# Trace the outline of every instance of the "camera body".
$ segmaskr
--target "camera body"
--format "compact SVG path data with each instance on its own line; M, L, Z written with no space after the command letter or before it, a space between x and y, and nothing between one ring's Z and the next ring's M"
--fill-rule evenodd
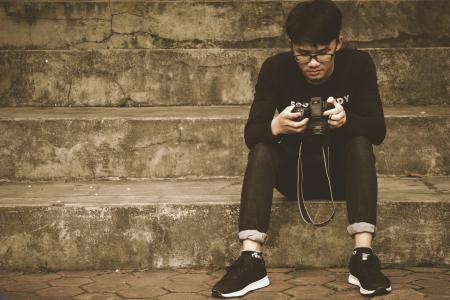
M320 97L312 97L309 103L291 102L291 104L295 105L291 112L301 112L301 116L293 120L298 122L305 118L310 118L306 128L307 129L303 132L307 135L312 136L325 136L329 134L330 128L327 121L328 117L323 115L324 111L334 108L334 105L327 102Z

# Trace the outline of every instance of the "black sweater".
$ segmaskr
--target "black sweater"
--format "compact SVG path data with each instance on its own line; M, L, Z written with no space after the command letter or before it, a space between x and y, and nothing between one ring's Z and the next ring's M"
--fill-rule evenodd
M257 142L272 143L277 143L283 138L292 140L296 135L298 141L298 134L282 134L275 137L271 131L271 122L276 111L281 112L293 102L309 102L311 97L321 97L325 100L330 96L334 97L343 106L346 113L347 121L342 127L331 129L332 135L343 138L361 135L367 136L375 145L381 144L385 138L386 132L384 113L378 90L376 69L373 61L368 52L356 49L343 48L335 54L335 64L333 72L323 84L313 85L307 82L296 62L291 52L280 53L266 59L261 68L255 88L254 100L251 106L244 134L246 145L250 150Z

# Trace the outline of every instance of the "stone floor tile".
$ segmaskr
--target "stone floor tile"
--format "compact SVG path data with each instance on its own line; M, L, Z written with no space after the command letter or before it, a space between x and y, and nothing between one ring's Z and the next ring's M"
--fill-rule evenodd
M269 292L281 292L293 287L294 285L286 283L287 282L281 281L274 281L276 282L271 282L270 285L264 288L260 289L260 291Z
M288 280L293 278L293 275L291 275L287 273L268 273L268 278L269 276L270 281L283 281Z
M445 268L429 267L406 267L405 269L415 272L420 273L444 273L450 270L449 268Z
M107 273L109 273L110 272L98 271L58 271L60 272L55 272L62 277L84 277L88 278Z
M420 292L416 291L412 289L394 289L392 292L386 295L380 295L373 299L380 300L419 300L424 299L425 295Z
M424 273L413 273L403 276L395 277L391 277L389 278L392 284L405 284L413 282L416 280L423 279L427 277L428 276Z
M293 273L289 273L295 278L288 280L287 279L287 283L298 285L322 285L326 283L334 281L336 279L336 275L330 272L323 270L305 270L303 271L297 271Z
M44 282L55 279L61 278L60 274L54 273L43 273L39 272L41 273L33 273L23 274L11 277L15 280L19 282Z
M265 270L269 273L288 273L296 270L294 269L296 268L268 268Z
M96 282L116 282L125 283L131 281L135 281L136 277L133 273L129 273L113 272L112 273L108 273L100 275L96 275L95 277L90 278Z
M382 269L382 273L389 277L392 277L405 276L412 273L413 272L409 270L399 269Z
M111 280L112 281L106 281L96 282L82 286L82 289L92 293L95 292L95 293L108 292L113 293L118 290L123 290L129 288L129 287L130 286L125 283L121 282L115 282Z
M209 288L209 286L204 283L196 281L192 281L187 279L174 279L171 278L164 284L164 288L172 292L187 293L193 293L197 292L202 291Z
M196 293L202 295L203 295L208 298L212 298L212 292L211 288L198 292Z
M428 296L424 299L429 300L449 300L450 298L450 296L440 296L442 295L434 296L430 296L426 295Z
M424 288L434 288L438 289L443 287L447 287L450 286L450 282L448 280L440 279L429 278L425 279L414 280L413 284Z
M261 290L260 290L249 293L242 299L249 300L270 300L279 300L290 299L291 297L285 294L278 292L261 292Z
M133 273L136 278L144 278L156 280L161 279L166 279L180 274L180 273L170 270L150 270L152 271L137 272Z
M336 280L324 284L324 286L336 291L343 291L350 290L355 288L355 286L348 283L347 278L348 278L348 274L342 274L342 273L336 275Z
M339 300L363 300L367 299L367 297L363 297L359 292L359 289L355 288L354 290L344 291L338 292L334 294L329 295L326 299ZM375 297L374 300L376 299Z
M39 296L38 296L33 293L19 292L6 292L4 293L0 292L0 299L11 300L49 300L49 299Z
M294 271L289 274L295 276L301 275L316 276L324 276L332 274L331 272L325 269L307 269L301 270L303 269L298 269Z
M185 280L199 282L205 282L214 278L210 275L204 274L180 274L172 277L169 279L175 281L175 280L179 281L178 280L184 281Z
M391 283L391 286L393 290L402 289L409 289L418 290L423 289L423 288L412 283Z
M168 293L167 291L161 288L157 287L150 287L141 286L137 287L132 287L125 289L121 290L117 290L116 293L120 296L126 298L145 298L143 297L150 298L164 295Z
M6 291L15 292L33 292L38 290L41 289L49 287L48 283L38 281L34 282L30 281L32 282L14 282L5 284L3 287Z
M177 272L183 274L187 274L185 273L192 274L205 274L209 273L209 270L205 269L195 269L184 268L180 269L177 269Z
M345 273L343 274L348 274L349 272L348 268L327 268L326 270L333 273L341 274Z
M324 297L330 295L334 293L332 290L322 286L310 285L308 286L297 286L292 288L285 291L283 292L286 294L291 295L300 299L310 299L314 297Z
M146 277L142 278L138 278L132 281L128 281L130 282L126 283L133 287L138 287L142 286L155 287L163 288L166 283L167 283L168 279L162 279L158 278L153 280L151 277Z
M207 297L203 295L195 293L171 293L157 298L159 299L157 300L196 300L207 299Z
M69 287L66 286L62 287L51 287L43 289L36 291L36 294L40 296L47 297L64 297L66 298L78 295L84 293L84 291L77 287Z
M74 286L78 287L85 284L92 283L94 282L89 278L81 277L68 277L66 278L61 278L48 281L49 284L53 286Z
M450 295L450 285L447 284L446 286L442 286L438 288L434 287L429 287L417 290L427 295L434 296L443 296L449 297Z
M6 276L11 278L25 274L25 272L19 271L9 271L3 270L3 274L5 274L2 276L5 276L6 273Z
M17 283L16 282L16 281L8 277L0 277L0 288L9 284Z
M124 298L118 296L118 295L111 293L86 293L74 297L71 299L76 300L120 300Z

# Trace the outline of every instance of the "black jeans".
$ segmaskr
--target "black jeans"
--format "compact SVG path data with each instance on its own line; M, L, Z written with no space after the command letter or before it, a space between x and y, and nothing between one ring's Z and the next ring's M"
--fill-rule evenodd
M282 141L276 144L257 143L248 154L248 161L243 182L241 197L239 220L239 240L250 239L264 244L267 238L274 187L289 200L297 200L297 177L298 145ZM330 147L330 177L334 199L346 199L349 225L347 229L350 235L360 232L375 232L377 201L377 178L372 144L366 136L357 136L349 139L341 140L331 139L329 143ZM304 139L302 147L303 177L303 194L305 199L330 199L329 188L322 156L316 154L322 152L320 144Z

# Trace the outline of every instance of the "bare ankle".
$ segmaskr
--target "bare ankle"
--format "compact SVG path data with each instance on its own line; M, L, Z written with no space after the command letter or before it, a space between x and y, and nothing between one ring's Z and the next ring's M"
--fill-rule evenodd
M247 240L243 240L242 247L242 251L253 251L262 252L262 245L258 242L252 240L246 239Z

